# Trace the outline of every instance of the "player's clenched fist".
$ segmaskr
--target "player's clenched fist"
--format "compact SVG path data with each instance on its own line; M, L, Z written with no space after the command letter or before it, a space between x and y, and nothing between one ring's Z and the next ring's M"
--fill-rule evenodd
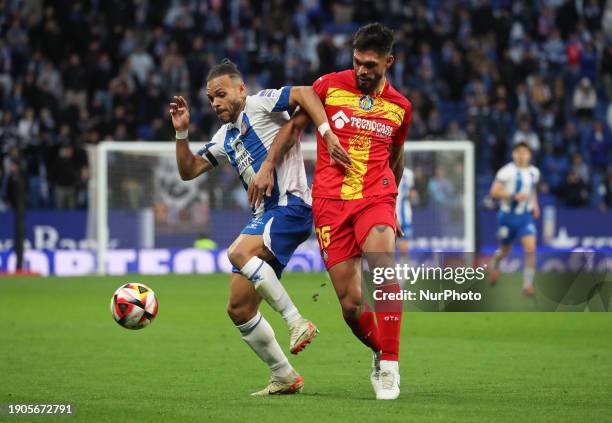
M170 107L169 112L171 116L173 125L176 131L183 131L188 129L190 121L190 116L187 101L181 96L173 96L173 102L170 103Z

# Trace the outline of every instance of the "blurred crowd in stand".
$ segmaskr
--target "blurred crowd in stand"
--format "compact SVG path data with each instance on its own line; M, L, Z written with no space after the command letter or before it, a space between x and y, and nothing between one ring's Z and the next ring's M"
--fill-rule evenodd
M166 108L171 95L182 94L190 100L192 121L189 138L206 141L219 125L201 89L208 69L224 57L236 62L246 77L251 94L263 88L312 83L319 75L352 66L351 35L363 22L380 21L396 30L395 62L388 75L394 86L414 103L409 140L469 140L476 145L478 193L482 199L496 170L509 160L512 144L523 141L530 145L543 176L541 190L554 204L605 209L612 206L612 4L596 0L485 1L315 0L90 0L0 0L0 209L14 207L19 158L25 167L28 206L34 208L87 208L87 183L90 172L85 147L105 140L128 141L168 141L174 139ZM418 200L422 206L457 191L454 182L434 160L433 166L415 169L418 186L426 187ZM245 206L237 181L228 168L212 177L220 191L237 193L219 201L219 206Z

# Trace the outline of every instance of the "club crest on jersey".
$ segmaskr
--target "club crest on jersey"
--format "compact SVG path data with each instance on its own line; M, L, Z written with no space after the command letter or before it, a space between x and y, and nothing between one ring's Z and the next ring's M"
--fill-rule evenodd
M364 110L368 111L372 109L374 105L374 101L369 95L365 95L360 98L359 103L359 107Z

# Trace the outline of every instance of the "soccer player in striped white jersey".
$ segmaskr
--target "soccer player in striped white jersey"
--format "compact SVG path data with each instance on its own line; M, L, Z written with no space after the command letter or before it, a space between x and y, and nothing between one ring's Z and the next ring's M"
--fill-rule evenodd
M398 238L397 243L402 256L407 256L409 245L409 241L412 237L413 228L412 223L412 216L411 199L415 197L416 193L414 186L414 173L408 167L404 167L402 177L398 186L398 194L396 202L396 212L401 232L401 237Z
M495 252L490 275L490 283L495 284L498 276L500 261L510 253L513 244L517 239L521 242L525 256L523 276L523 293L531 297L534 293L533 281L535 273L536 231L534 220L539 218L540 212L537 195L537 185L540 179L540 172L536 167L530 164L532 153L530 147L525 143L517 143L513 148L512 155L513 161L502 167L497 173L490 192L492 198L500 200L500 209L498 213L498 238L500 242L500 248Z
M284 318L290 329L290 351L297 355L314 337L318 331L312 322L303 318L279 281L282 271L298 245L308 238L312 230L311 193L308 185L299 142L295 142L284 158L274 170L275 184L273 192L253 213L252 218L229 248L228 257L233 266L228 305L228 313L244 340L269 367L272 374L268 386L252 395L290 394L302 391L303 379L293 368L278 344L273 330L258 310L262 297ZM211 69L207 77L207 96L218 117L223 124L211 140L194 155L188 147L187 134L190 119L187 101L178 95L170 105L170 112L176 132L176 155L179 171L183 180L190 180L218 166L220 162L228 162L234 168L246 190L265 158L277 132L290 118L289 114L299 106L319 125L329 126L323 106L312 87L284 87L278 90L266 90L248 97L242 75L233 63L225 61ZM335 137L332 131L328 130L325 137Z

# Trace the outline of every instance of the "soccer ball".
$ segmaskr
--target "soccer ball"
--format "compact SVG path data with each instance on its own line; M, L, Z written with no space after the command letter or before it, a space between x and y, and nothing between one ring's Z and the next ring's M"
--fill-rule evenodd
M158 303L155 293L148 286L138 283L127 283L116 290L111 299L110 307L112 315L116 322L125 328L134 330L141 329L149 325L156 316L158 309Z

